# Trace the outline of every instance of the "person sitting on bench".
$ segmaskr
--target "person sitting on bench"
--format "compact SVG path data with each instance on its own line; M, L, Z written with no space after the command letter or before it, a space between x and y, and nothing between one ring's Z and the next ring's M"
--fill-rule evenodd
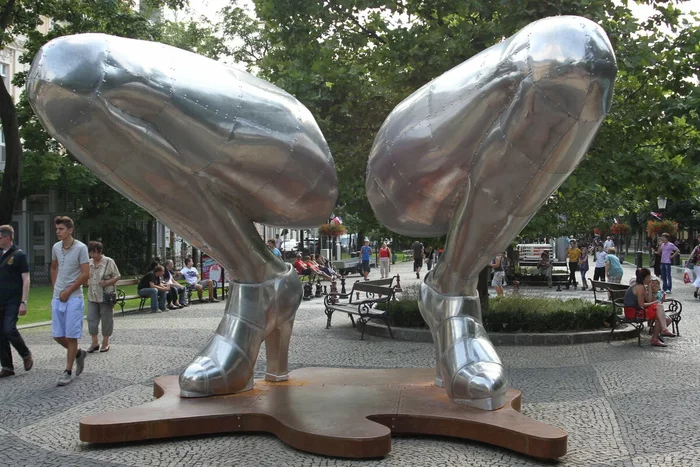
M180 284L175 279L174 264L172 260L169 259L165 261L164 268L164 272L161 282L170 288L167 299L168 303L167 308L171 310L179 308L183 308L187 306L185 296L186 292L186 288ZM177 302L179 297L179 303Z
M338 274L332 269L331 269L327 262L322 264L322 263L316 261L316 258L314 254L310 254L310 261L313 266L317 267L320 271L329 276L332 277L336 276Z
M140 280L137 286L138 295L143 298L150 298L151 313L157 313L166 310L166 297L170 289L161 283L162 278L164 271L164 267L158 264L153 270L145 274Z
M651 273L649 269L645 268L636 269L635 277L636 276L635 284L627 289L624 298L624 314L627 319L631 319L640 318L644 320L655 320L651 341L651 346L663 347L667 346L658 338L661 336L676 337L666 327L670 322L667 318L656 296L652 296L650 284L651 280Z
M199 301L203 302L203 288L207 286L209 293L209 302L216 302L220 301L216 297L216 290L213 281L206 279L200 281L198 270L194 267L192 258L188 257L185 261L186 267L182 268L180 272L187 282L187 287L188 289L197 291Z
M310 277L314 275L314 271L303 261L301 253L296 254L296 259L293 266L297 272L300 276L308 276Z
M547 283L549 288L553 287L552 286L552 271L553 267L549 257L549 253L546 251L541 252L541 259L537 265L540 275L545 275L547 278Z
M311 269L315 274L322 277L327 280L332 280L332 276L329 275L322 271L317 264L313 261L312 261L310 256L306 256L303 258L307 267Z

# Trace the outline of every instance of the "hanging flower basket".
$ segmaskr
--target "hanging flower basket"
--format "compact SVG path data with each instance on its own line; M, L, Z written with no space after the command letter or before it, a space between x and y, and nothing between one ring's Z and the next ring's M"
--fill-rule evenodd
M626 224L622 223L618 223L616 224L612 224L610 228L610 232L615 235L628 235L630 232L630 227Z
M329 224L324 224L318 228L319 234L324 236L337 237L346 234L346 229L344 225L340 225L331 223L327 223Z
M647 232L650 238L663 233L673 234L677 233L678 229L678 223L668 220L654 221L656 220L649 220L647 224Z

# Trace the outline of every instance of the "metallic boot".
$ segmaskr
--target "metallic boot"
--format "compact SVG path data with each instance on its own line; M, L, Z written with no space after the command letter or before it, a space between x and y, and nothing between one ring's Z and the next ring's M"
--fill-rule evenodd
M180 376L181 397L201 397L236 393L252 389L254 367L262 341L266 342L267 370L265 379L269 381L283 381L288 379L288 350L295 314L302 297L302 288L297 274L291 265L287 265L287 272L277 278L258 284L246 284L231 282L229 288L230 293L226 306L225 314L214 335Z
M485 410L495 410L505 406L508 381L507 374L481 323L481 314L479 296L449 296L441 295L424 281L420 289L419 308L432 333L436 354L436 385L445 388L449 398L455 403Z

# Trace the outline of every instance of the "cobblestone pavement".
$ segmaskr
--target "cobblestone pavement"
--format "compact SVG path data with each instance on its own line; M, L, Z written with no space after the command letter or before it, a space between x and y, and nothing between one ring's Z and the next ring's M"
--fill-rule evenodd
M541 465L536 461L504 450L466 441L427 437L394 437L392 453L384 459L353 461L312 455L291 449L271 435L222 435L107 446L91 446L78 441L79 419L90 414L138 405L152 400L152 379L158 375L178 373L210 335L220 320L223 304L206 304L157 315L137 314L117 318L110 353L88 355L85 372L67 387L56 388L65 353L51 340L48 326L22 331L37 360L34 369L0 381L0 466L211 466L218 465L311 466L315 465L362 466L504 466ZM692 289L677 282L673 297L684 301L682 337L670 341L667 349L651 348L647 339L639 349L635 338L622 342L553 347L499 347L498 352L509 369L513 387L523 390L523 413L538 420L561 427L569 433L569 451L560 465L606 465L615 466L700 465L700 321L697 317L700 303L693 300ZM297 315L290 351L291 367L322 366L380 368L433 366L432 344L396 341L369 336L363 342L344 317L335 316L333 328L326 330L321 299L303 303ZM409 262L394 265L392 273L400 272L404 286L418 284ZM592 298L592 292L573 291L555 292L542 289L523 289L523 293ZM264 359L256 365L256 375L263 375ZM83 348L89 345L89 336L80 341ZM626 279L632 276L632 268L626 270Z

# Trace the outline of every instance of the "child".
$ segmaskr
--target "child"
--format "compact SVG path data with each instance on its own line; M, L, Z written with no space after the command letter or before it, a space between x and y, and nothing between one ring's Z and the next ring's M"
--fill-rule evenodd
M661 288L660 280L656 277L652 277L650 284L650 289L652 298L656 299L658 303L657 306L657 319L659 322L662 330L659 336L666 337L676 337L676 335L669 331L667 327L672 321L666 317L662 303L666 300L666 293Z

